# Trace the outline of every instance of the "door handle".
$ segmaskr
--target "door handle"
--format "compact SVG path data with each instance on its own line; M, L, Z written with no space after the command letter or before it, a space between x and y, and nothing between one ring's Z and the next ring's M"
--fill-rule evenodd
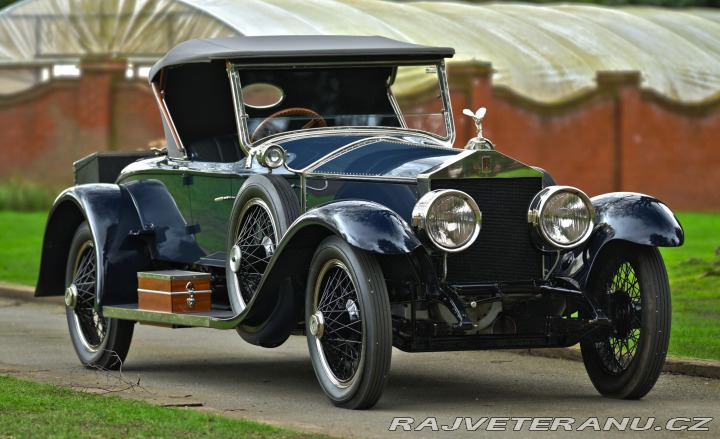
M233 196L220 196L222 197L218 197L214 198L214 201L217 202L233 200L236 198Z

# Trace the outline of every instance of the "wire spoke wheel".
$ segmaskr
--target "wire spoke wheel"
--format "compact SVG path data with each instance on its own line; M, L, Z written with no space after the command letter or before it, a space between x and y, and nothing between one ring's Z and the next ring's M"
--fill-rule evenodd
M101 315L96 299L100 272L97 261L96 247L88 225L84 221L77 229L70 246L66 268L66 314L71 340L77 354L83 365L118 370L127 356L132 339L135 322L106 318Z
M81 246L75 262L75 275L72 284L77 288L77 303L74 309L74 321L86 349L91 352L97 352L102 346L107 334L107 319L100 317L94 308L96 283L96 259L95 250L92 241L85 241Z
M346 387L351 384L359 369L361 358L363 354L363 323L357 305L358 301L357 292L347 269L339 260L329 260L321 271L315 293L316 309L313 314L320 313L324 321L324 332L321 338L316 339L323 364L337 386Z
M284 176L272 174L258 174L248 178L241 187L235 199L231 216L227 245L226 274L229 301L234 312L240 314L249 305L257 293L278 245L292 223L299 215L299 204L296 194ZM238 331L243 335L242 328L238 327ZM254 332L250 337L256 337Z
M592 382L602 395L627 399L637 399L646 395L653 387L661 372L669 343L670 325L671 318L668 279L662 259L657 248L622 242L611 242L600 252L595 261L588 282L588 288L612 323L607 333L599 337L581 342L581 348L586 369Z
M614 334L607 339L597 343L596 347L603 361L603 365L609 373L618 374L626 370L633 360L636 353L642 330L642 305L639 281L634 268L628 261L624 261L615 269L612 280L607 289L608 309L612 320L615 325Z
M307 340L313 367L319 382L325 393L334 404L345 408L360 409L372 407L381 398L386 382L391 358L392 338L389 299L382 271L374 255L353 247L337 236L331 236L322 241L318 247L311 263L306 292L305 313Z
M241 296L244 305L248 304L254 295L276 247L278 240L277 231L267 204L257 197L246 204L241 214L241 218L234 245L239 251L241 261L233 279Z

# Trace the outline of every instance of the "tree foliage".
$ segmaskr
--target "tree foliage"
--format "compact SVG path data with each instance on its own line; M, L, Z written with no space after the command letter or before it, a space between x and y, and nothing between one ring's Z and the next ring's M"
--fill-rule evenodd
M9 5L16 2L18 0L0 0L0 9L4 8Z

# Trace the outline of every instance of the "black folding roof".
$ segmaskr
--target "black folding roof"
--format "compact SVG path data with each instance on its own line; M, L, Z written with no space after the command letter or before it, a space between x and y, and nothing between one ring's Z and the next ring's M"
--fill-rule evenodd
M174 65L207 62L219 59L230 59L240 62L256 62L266 59L291 59L324 60L334 58L350 58L371 59L375 57L397 57L401 59L446 58L452 57L455 52L453 48L425 46L403 42L377 36L305 35L307 36L243 36L212 39L197 39L185 41L175 46L161 59L152 68L149 75L151 81L162 68Z

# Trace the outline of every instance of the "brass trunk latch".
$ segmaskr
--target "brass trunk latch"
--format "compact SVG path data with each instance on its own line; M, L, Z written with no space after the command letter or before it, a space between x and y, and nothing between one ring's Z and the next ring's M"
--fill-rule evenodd
M188 282L186 286L186 289L189 295L189 296L186 301L189 308L194 308L196 303L196 300L194 296L195 288L192 282Z

